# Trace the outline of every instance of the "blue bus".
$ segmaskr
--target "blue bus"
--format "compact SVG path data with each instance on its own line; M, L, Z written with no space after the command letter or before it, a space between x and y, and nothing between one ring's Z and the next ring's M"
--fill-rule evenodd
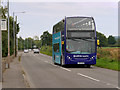
M97 44L96 29L95 22L93 18L94 17L82 17L76 16L78 17L66 17L55 25L53 26L52 39L52 59L55 65L56 64L64 65L71 64L83 64L89 67L92 65L96 64L96 60L97 56L96 57L97 51Z

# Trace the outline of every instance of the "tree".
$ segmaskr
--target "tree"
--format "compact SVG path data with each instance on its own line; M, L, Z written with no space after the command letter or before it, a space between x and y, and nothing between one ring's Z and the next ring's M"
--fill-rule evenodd
M18 50L24 50L24 39L21 37L19 37L18 40Z
M8 43L8 30L6 31L2 31L2 56L5 57L7 56L8 52L8 45L7 47ZM9 19L10 33L10 55L12 55L14 51L14 41L13 28L13 17L10 16ZM0 9L2 13L1 16L2 14L2 18L7 19L6 14L7 10L6 6L5 8L1 7L1 9ZM18 28L16 30L16 34L18 34L20 27L19 29L19 25L18 23L17 25L15 21L15 26L17 26L14 28Z
M42 45L50 45L51 47L52 43L52 34L51 34L47 31L43 32L43 35L40 36Z
M103 46L108 46L108 40L105 35L97 31L97 40L98 38L100 42L100 46L105 47Z
M2 18L6 18L7 8L8 7L3 8L2 6L1 9L0 9L2 13L1 17L2 15Z
M39 40L39 37L38 36L34 36L34 40Z
M117 42L116 41L115 39L111 34L108 38L108 44L113 45Z

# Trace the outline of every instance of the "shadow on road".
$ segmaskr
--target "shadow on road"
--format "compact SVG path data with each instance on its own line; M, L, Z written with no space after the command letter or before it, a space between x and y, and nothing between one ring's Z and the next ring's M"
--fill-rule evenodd
M92 70L93 67L88 65L84 65L74 64L65 65L61 66L60 64L56 64L56 65L66 68L91 68Z
M69 65L66 65L62 67L69 68L92 68L92 67L85 65L73 64Z

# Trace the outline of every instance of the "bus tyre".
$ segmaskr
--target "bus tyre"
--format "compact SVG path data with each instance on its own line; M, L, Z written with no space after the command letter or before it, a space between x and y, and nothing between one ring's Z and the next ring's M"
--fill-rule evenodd
M85 66L88 68L90 68L92 66L88 64L88 65Z
M54 57L54 63L56 66L55 59L55 54Z

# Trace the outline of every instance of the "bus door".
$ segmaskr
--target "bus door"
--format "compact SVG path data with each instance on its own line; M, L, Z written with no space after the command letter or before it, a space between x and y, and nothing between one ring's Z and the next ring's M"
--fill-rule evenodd
M60 64L61 54L62 50L60 49L62 48L61 45L61 32L59 32L53 35L53 61L56 63Z

